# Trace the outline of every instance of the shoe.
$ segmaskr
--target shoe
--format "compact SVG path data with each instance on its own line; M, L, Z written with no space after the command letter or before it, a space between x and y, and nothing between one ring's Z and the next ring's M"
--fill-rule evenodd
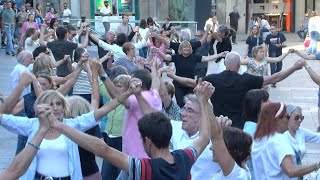
M6 52L6 55L10 55L10 53L8 52Z
M13 53L12 52L12 56L15 56L17 54Z
M272 84L271 87L276 88L276 84Z

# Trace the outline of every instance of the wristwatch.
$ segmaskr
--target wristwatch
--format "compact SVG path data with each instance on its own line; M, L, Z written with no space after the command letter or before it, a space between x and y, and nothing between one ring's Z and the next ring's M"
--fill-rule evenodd
M101 76L100 75L100 79L103 83L105 81L108 76L106 74Z

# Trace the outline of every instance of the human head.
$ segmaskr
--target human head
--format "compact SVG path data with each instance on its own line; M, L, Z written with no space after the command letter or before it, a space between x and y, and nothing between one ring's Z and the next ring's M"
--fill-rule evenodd
M34 28L28 28L25 33L25 37L27 38L33 35L36 31L36 29Z
M67 117L70 118L77 118L75 117L80 116L89 112L93 110L92 106L91 105L87 100L80 96L76 96L74 95L69 97L68 96L67 101L68 103L70 108L69 109L69 113Z
M52 62L51 56L48 55L44 53L40 53L35 59L33 67L33 74L38 75L36 74L41 74L45 73L50 75L54 75L53 67L51 62Z
M7 1L6 4L6 9L10 9L12 6L11 1Z
M181 128L185 131L191 136L195 134L199 131L200 125L200 107L199 102L195 94L189 94L184 97L185 105L181 108L181 112L182 126Z
M123 93L128 90L129 86L129 81L130 83L131 76L124 74L122 74L113 79L113 82L114 84L117 88L120 93Z
M126 34L122 33L121 33L117 35L116 40L116 44L120 46L120 47L124 45L124 43L128 42L128 38Z
M254 139L258 139L259 140L263 138L264 137L268 137L272 135L277 132L282 133L283 133L288 129L289 115L287 114L286 107L282 102L280 103L269 102L264 105L263 105L260 113L256 131L254 135Z
M223 130L223 138L229 153L233 159L234 159L238 166L242 167L242 162L244 162L247 160L251 153L251 149L252 139L250 135L242 130L239 129L234 127L224 127Z
M128 15L124 14L123 16L122 14L122 20L123 24L128 24L129 20L129 19Z
M68 8L68 4L66 3L64 3L64 9L67 9Z
M139 27L140 25L140 28L145 29L147 27L147 23L145 19L141 19L140 23Z
M221 37L225 37L228 36L229 32L228 27L225 25L220 25L218 28L217 32L218 32Z
M33 58L36 59L39 55L41 53L48 53L49 52L47 46L41 45L39 47L35 48L35 50L33 52Z
M237 6L233 6L233 12L238 12Z
M63 119L63 117L68 117L69 111L69 105L64 96L59 92L55 90L46 90L48 91L43 91L37 99L35 103L35 107L38 105L43 104L47 104L51 106L51 110L53 114L58 120L62 121Z
M197 40L201 40L203 36L204 32L205 31L199 30L198 29L194 35L195 39Z
M238 72L240 68L240 62L241 58L239 53L235 52L231 52L227 54L225 58L225 63L224 61L227 70Z
M30 22L34 22L35 16L34 18L34 14L30 13L28 16L27 21Z
M77 31L75 27L71 25L68 25L67 28L67 38L68 40L72 40L77 34Z
M49 74L41 73L43 74L37 74L36 77L43 91L46 91L50 89L55 89L55 84L53 80Z
M187 28L188 29L185 29L181 30L180 37L181 41L190 41L191 37L191 30Z
M258 20L264 19L265 18L264 15L259 15L258 18Z
M209 18L213 18L215 16L214 12L210 12L208 18L209 20Z
M58 39L65 39L67 33L67 29L64 27L58 27L56 30L56 34Z
M150 17L148 17L147 20L147 24L148 28L149 26L153 26L154 24L154 20Z
M169 24L170 22L170 17L169 19L168 17L164 19L165 23L165 24Z
M31 4L29 3L27 3L25 4L26 10L30 10L31 6Z
M316 11L312 11L311 14L312 17L317 16L318 16L318 11L314 10Z
M17 4L13 2L12 5L12 9L17 9Z
M109 5L109 4L108 0L105 0L104 3L104 4L107 8Z
M54 7L50 7L49 12L51 12L53 15L55 12L55 11Z
M164 84L166 88L168 94L172 99L175 94L175 87L171 82L167 81L165 81Z
M286 107L288 115L290 116L288 127L289 131L294 131L294 132L298 129L299 129L301 123L304 119L304 116L302 114L302 108L298 106L292 105L287 105Z
M184 55L188 55L192 54L193 50L191 45L189 41L184 41L179 45L178 52L181 56L182 54Z
M84 22L85 22L86 18L86 15L83 14L81 17L81 21Z
M259 36L259 27L257 25L253 25L255 26L252 26L251 31L251 35L254 36L254 35Z
M39 3L36 4L36 9L39 10L41 10L41 4Z
M158 149L164 149L169 147L170 140L172 135L172 127L170 121L170 120L167 116L160 112L154 112L152 113L146 114L139 119L138 124L139 132L140 132L145 151L151 158L152 152L153 154L152 149L150 146L154 146Z
M50 29L54 29L55 26L58 26L58 20L56 18L52 18L50 21L49 27Z
M271 34L277 34L278 33L278 29L277 24L271 24L270 26L270 30Z
M257 46L253 47L252 52L252 57L257 60L259 61L263 59L265 55L264 50L264 46L262 45Z
M134 56L135 52L135 47L131 42L127 42L123 44L122 49L125 54L128 55Z
M245 96L243 102L243 119L245 120L249 120L257 123L262 104L268 101L269 99L269 94L267 91L260 89L255 89L248 91Z
M133 70L132 76L133 78L137 78L141 80L142 84L141 89L144 90L150 90L152 82L152 80L151 75L149 71L145 69L139 69L134 71Z
M22 51L17 55L17 59L18 63L19 63L27 67L31 64L33 63L33 57L32 52L28 51Z
M83 56L89 57L89 55L86 49L84 48L76 48L74 52L74 61L78 63Z
M110 30L110 31L107 32L105 36L106 41L110 44L110 43L114 43L116 34L115 32Z
M21 13L22 12L26 12L26 6L24 5L23 4L20 8Z
M128 75L127 69L124 67L120 65L117 65L115 66L111 69L109 77L111 81L112 79L112 81L118 76L124 74L124 75Z

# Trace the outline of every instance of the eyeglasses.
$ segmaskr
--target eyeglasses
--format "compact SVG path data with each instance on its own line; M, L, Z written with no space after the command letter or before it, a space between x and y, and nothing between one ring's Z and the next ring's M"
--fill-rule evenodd
M202 35L193 35L196 37L202 37Z
M294 117L294 120L301 122L304 120L304 116L303 115L299 116L301 115L298 115Z
M187 113L191 113L195 114L199 113L199 111L195 111L194 109L186 107L182 107L181 110L181 112L186 111Z

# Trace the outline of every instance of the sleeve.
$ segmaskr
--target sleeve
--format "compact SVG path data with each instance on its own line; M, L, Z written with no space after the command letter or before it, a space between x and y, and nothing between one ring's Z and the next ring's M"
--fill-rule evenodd
M73 119L65 119L66 124L82 132L84 132L89 129L97 125L98 124L96 118L95 120L94 111L91 111L90 113L84 114Z
M31 38L32 37L28 37L25 41L25 44L31 46L33 42Z
M285 38L284 34L281 33L281 43L285 42L286 40L286 36Z
M128 179L129 180L139 180L143 179L141 177L141 160L137 158L134 158L129 156L128 159L128 164L129 166L128 173L122 170L119 175L117 179L120 180Z
M81 25L81 21L78 21L77 26L77 28L80 28Z
M208 75L202 78L203 82L204 81L210 82L213 86L214 84L215 77L214 79L215 74L212 74Z
M73 50L74 49L78 48L78 44L76 43L70 42L70 46Z
M3 114L1 125L3 127L7 130L13 133L25 136L29 136L32 132L32 128L35 121L39 121L35 118L30 119L27 117L22 117L10 115Z
M194 52L195 51L200 47L201 47L201 42L199 41L193 41L192 43L191 41L191 45Z
M248 88L249 86L249 89L261 89L263 85L264 80L263 77L264 76L259 76L251 75L246 73L243 75L247 76L247 80L246 83Z
M261 36L259 36L259 45L263 44L263 40Z
M187 154L187 155L191 162L191 164L194 164L198 157L198 156L197 152L195 148L191 146L188 147L182 150Z
M275 160L277 160L277 164L280 166L284 158L288 155L295 156L295 153L286 136L282 135L281 134L281 138L279 138L277 142L273 144L273 149L276 151L272 153L275 153L277 156L279 158Z
M251 36L249 36L246 41L246 44L249 45L250 44L250 40Z
M100 13L104 14L104 8L103 6L100 10Z
M176 63L178 59L179 54L178 56L178 54L173 54L175 55L171 55L172 59L172 62Z
M146 41L147 40L143 39L142 40L136 43L134 43L135 48L137 49L141 49L146 46Z
M306 143L320 143L320 133L313 132L304 128L303 129L302 127L298 129L303 133L304 137Z
M197 64L198 63L202 61L202 56L196 55L194 55L196 59Z
M179 50L180 43L170 42L170 44L169 48L171 48L175 51L176 55L178 52L178 48Z
M265 40L265 44L269 45L270 43L270 37L271 36L267 35Z

